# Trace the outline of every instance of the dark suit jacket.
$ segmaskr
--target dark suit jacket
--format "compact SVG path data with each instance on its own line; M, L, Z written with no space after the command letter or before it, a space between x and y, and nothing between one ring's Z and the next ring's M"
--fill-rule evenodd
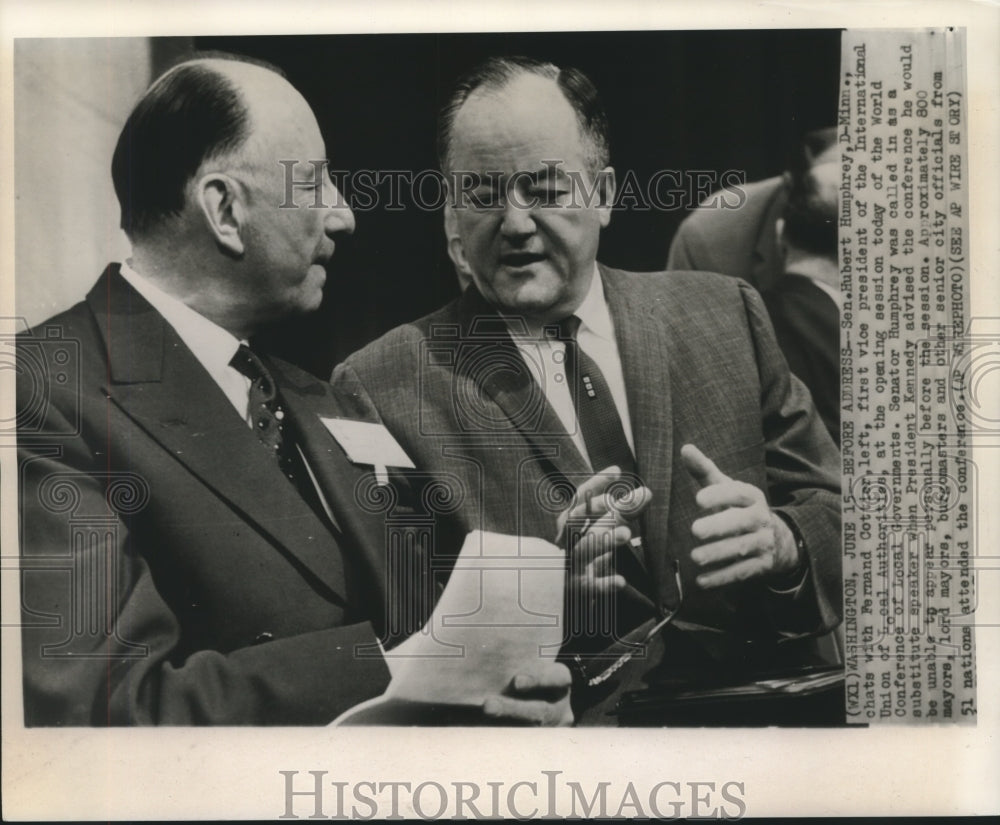
M736 279L705 273L630 273L600 267L619 346L640 476L656 497L645 517L645 564L653 600L670 603L673 558L679 563L685 591L682 619L723 631L726 638L769 640L831 628L839 622L841 598L838 456L801 383L789 376L758 293ZM570 491L592 473L526 368L504 325L472 287L462 297L432 315L396 329L355 354L334 371L333 384L373 408L419 466L448 477L460 491L454 513L466 527L552 539ZM786 516L805 541L811 570L808 582L793 595L775 593L758 582L715 591L700 590L694 581L692 522L698 517L694 484L679 460L679 448L688 441L697 445L727 474L765 489L772 506Z
M784 270L784 263L777 244L775 225L787 202L787 191L780 176L746 184L741 187L746 200L736 209L706 206L695 210L681 223L671 242L667 263L668 270L697 270L720 273L744 279L762 292L777 282ZM735 195L714 193L705 203L719 202L723 198L729 203L735 203Z
M352 415L325 384L287 364L271 361L292 426L337 520L335 527L306 504L174 330L111 266L85 300L19 340L19 422L25 719L28 725L322 723L385 688L390 675L375 643L385 624L386 594L383 515L356 507L355 488L365 482L366 470L349 463L318 417Z
M788 272L763 297L774 327L777 339L792 372L806 384L823 421L836 443L840 443L840 322L838 308L833 299L809 278Z

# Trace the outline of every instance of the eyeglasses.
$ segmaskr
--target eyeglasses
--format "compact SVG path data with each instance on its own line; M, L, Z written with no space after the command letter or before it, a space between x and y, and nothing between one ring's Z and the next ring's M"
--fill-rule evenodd
M590 687L595 687L606 681L638 654L644 654L647 646L657 634L672 622L678 614L683 604L684 596L679 565L674 560L674 573L678 595L677 605L664 616L658 619L651 619L628 633L603 652L585 658L579 654L574 654L571 658L571 662L579 677ZM596 667L617 654L613 662L595 673Z

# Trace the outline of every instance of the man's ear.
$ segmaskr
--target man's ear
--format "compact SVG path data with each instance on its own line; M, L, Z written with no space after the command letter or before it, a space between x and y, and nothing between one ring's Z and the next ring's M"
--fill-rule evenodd
M236 181L227 175L220 173L212 173L204 176L194 183L194 200L204 219L206 226L218 244L236 256L242 256L245 250L243 236L246 213Z
M460 287L463 291L472 281L472 271L464 253L464 249L458 229L457 222L457 216L451 204L447 202L444 207L444 228L448 255L456 269Z
M598 173L595 188L598 197L597 206L601 228L607 227L610 223L616 192L616 182L615 171L613 167L607 166Z

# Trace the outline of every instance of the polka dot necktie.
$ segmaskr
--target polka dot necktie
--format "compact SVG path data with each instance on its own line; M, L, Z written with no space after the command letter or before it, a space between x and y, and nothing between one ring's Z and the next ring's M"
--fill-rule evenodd
M258 438L275 456L279 463L283 457L283 426L284 412L281 408L275 383L272 376L258 356L247 345L241 345L229 364L251 381L249 392L247 415L248 420Z
M328 518L304 461L296 445L294 430L289 425L282 407L280 395L273 377L263 362L248 346L242 344L229 364L251 381L248 398L247 420L263 446L273 457L282 472L295 487L306 502L322 520Z

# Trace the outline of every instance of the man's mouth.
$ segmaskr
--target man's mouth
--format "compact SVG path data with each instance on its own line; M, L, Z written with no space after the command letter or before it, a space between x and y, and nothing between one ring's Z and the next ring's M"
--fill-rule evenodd
M522 252L510 252L500 255L500 263L505 266L513 268L522 268L545 259L544 255L540 253Z

